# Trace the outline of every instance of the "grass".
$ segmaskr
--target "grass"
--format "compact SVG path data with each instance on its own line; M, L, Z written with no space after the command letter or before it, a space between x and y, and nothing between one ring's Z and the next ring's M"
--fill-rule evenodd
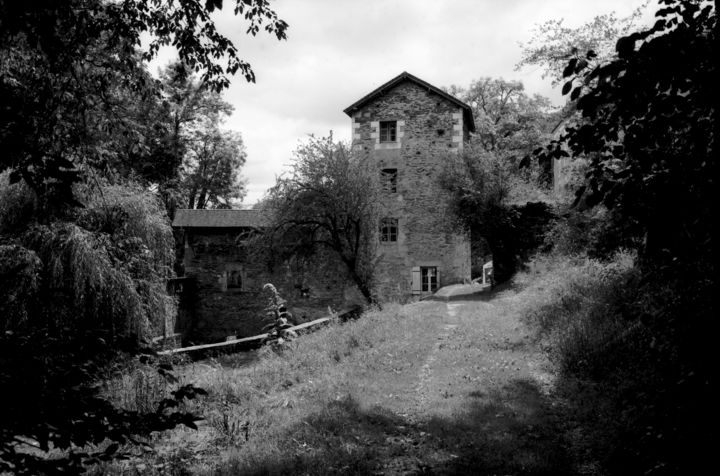
M545 345L560 371L554 392L564 402L574 453L589 455L591 474L694 474L711 455L708 442L712 429L706 418L713 407L707 368L707 354L712 345L707 336L707 324L711 312L702 283L691 283L681 275L672 280L641 276L630 255L622 253L605 262L585 258L553 255L536 259L525 274L519 276L515 284L525 288L521 309L526 322L536 329L538 338Z
M535 329L539 337L546 339L553 359L566 371L593 371L604 367L608 347L628 331L628 323L621 313L621 309L636 289L631 283L638 280L638 273L634 265L634 257L628 253L618 253L612 261L604 262L581 256L564 256L554 255L540 256L531 262L528 270L515 277L515 284L524 290L518 308L527 323Z
M437 328L426 312L416 312L416 307L392 304L379 311L369 311L360 319L342 324L336 323L292 341L276 351L267 346L250 354L236 354L189 364L179 368L180 383L193 383L207 390L209 394L204 400L194 403L196 411L205 418L205 423L193 438L194 453L215 452L219 449L221 464L191 464L193 472L201 473L213 470L228 474L273 472L278 461L291 461L294 467L303 462L319 474L335 469L320 466L304 448L322 448L322 454L338 452L356 457L359 472L368 456L351 444L338 450L332 437L360 412L385 399L394 387L401 389L418 372L413 361L435 338ZM128 409L153 407L169 390L170 385L161 380L151 381L141 366L109 383L107 387L113 401ZM157 460L188 459L176 443L188 439L189 431L180 428L158 442ZM403 369L392 373L394 379L376 378L389 362L406 361ZM123 466L116 465L103 471L120 471ZM143 473L154 467L143 462ZM172 466L166 463L161 472Z
M555 475L670 474L694 453L685 452L682 439L699 419L688 389L698 381L669 368L671 352L652 343L662 342L656 328L633 316L665 309L661 304L677 300L669 288L648 289L638 278L632 255L620 254L608 262L565 256L539 257L512 283L474 301L391 305L344 324L337 323L299 338L276 350L266 347L256 352L224 356L179 366L180 383L193 383L208 390L210 395L192 407L206 419L198 431L180 429L157 437L154 453L127 463L101 468L104 473L173 474L551 474ZM113 393L128 406L161 398L165 390L145 379L125 377L117 380Z

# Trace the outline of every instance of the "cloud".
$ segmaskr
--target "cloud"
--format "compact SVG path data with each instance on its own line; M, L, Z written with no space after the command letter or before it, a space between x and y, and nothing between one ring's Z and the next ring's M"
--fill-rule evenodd
M227 126L241 132L247 147L248 157L243 173L248 180L248 194L244 203L251 203L259 199L290 160L299 140L310 134L325 135L332 129L338 139L350 140L350 119L341 111L366 94L403 71L407 71L439 87L455 84L465 86L480 76L501 77L522 80L529 94L540 93L559 103L560 96L537 71L513 71L521 56L518 42L528 40L534 25L553 18L565 18L568 25L578 25L597 15L615 10L620 17L629 14L643 0L545 0L457 0L444 2L424 0L311 0L303 2L279 0L272 3L274 10L290 25L287 42L261 32L256 37L246 36L244 20L235 17L228 7L215 17L220 30L231 38L238 47L241 57L250 62L256 72L257 84L247 84L242 77L235 78L225 97L236 109Z

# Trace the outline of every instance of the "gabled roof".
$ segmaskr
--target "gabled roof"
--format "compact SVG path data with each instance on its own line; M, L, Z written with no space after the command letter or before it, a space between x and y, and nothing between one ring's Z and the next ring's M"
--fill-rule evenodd
M455 104L463 109L464 117L464 121L470 131L475 131L474 121L471 107L453 96L407 72L404 72L376 89L348 107L343 112L352 117L353 113L364 106L368 103L383 95L396 86L405 81L410 81L430 91Z
M268 220L264 210L243 210L221 209L217 210L195 209L177 209L171 226L179 228L262 228L268 226Z

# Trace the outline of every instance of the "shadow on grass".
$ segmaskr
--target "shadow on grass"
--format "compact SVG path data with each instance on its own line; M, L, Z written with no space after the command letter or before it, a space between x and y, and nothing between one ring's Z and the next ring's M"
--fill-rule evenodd
M275 446L262 455L241 453L223 465L218 474L485 474L565 475L573 473L570 459L565 450L556 410L532 381L515 380L498 391L488 394L481 389L475 389L466 395L459 411L450 418L436 416L424 421L414 422L406 416L393 413L381 407L362 408L350 397L331 402L322 411L312 415L299 424L288 428L281 437L283 444Z

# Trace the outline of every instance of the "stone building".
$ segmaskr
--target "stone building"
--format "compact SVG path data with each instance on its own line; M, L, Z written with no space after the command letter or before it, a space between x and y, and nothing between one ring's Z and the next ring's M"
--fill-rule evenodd
M470 107L452 96L405 71L344 110L352 118L353 148L359 160L373 161L382 184L381 213L378 225L379 254L376 275L380 299L405 299L414 295L430 294L442 286L470 281L471 255L470 237L448 212L446 196L437 181L449 157L461 150L474 126ZM186 341L207 342L222 340L228 335L247 336L259 333L262 327L263 306L262 285L271 281L288 301L290 311L297 317L315 318L327 313L328 305L336 309L364 303L363 298L347 275L346 269L331 252L314 258L312 262L287 262L273 269L247 255L245 239L266 225L265 217L259 210L177 210L172 226L182 233L185 273L193 284L193 309L186 310Z
M182 332L184 341L196 343L220 341L231 335L242 337L260 334L267 321L263 320L266 301L262 288L265 283L273 283L288 303L288 309L298 322L328 314L328 306L335 310L363 303L362 297L344 271L344 267L331 255L325 254L308 261L291 260L270 268L264 260L250 256L247 241L258 230L266 226L267 220L260 210L195 210L179 209L176 213L172 224L183 243L183 262L187 283L185 292L191 294L181 307L180 320L176 325L176 330Z
M364 160L371 160L376 164L382 187L382 216L378 225L380 258L378 262L377 275L381 296L387 298L430 293L442 286L469 281L471 272L470 237L448 212L446 196L437 182L450 154L459 152L475 128L470 106L432 85L408 73L404 72L355 102L343 111L352 118L353 150Z

